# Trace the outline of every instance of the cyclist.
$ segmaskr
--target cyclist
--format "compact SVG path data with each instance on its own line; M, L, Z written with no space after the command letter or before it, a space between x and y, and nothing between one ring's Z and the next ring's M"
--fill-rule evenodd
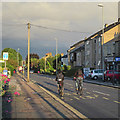
M63 98L63 90L64 90L63 86L64 82L63 84L64 79L64 75L63 75L62 71L59 71L56 77L57 84L58 88L58 94L60 92L60 88L59 88L61 85L61 95Z
M82 70L78 69L79 70L75 73L74 77L75 83L75 87L78 95L78 91L80 91L81 96L83 92L83 82L84 76L82 72Z

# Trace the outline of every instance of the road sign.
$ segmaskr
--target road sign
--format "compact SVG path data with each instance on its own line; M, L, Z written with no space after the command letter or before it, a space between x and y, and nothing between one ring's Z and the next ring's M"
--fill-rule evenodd
M3 52L3 60L8 60L8 52Z
M120 61L120 57L116 57L115 60L116 61Z
M8 75L8 71L7 70L3 70L3 74L7 76Z

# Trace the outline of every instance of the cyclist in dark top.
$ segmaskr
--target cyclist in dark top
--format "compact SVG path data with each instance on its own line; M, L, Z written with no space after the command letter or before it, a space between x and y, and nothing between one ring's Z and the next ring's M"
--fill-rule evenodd
M61 87L62 91L62 97L63 95L64 88L63 87L64 82L63 84L64 79L64 75L63 75L62 71L59 71L56 77L57 84L58 88L58 93L60 89L59 87L59 83L60 84L62 88Z

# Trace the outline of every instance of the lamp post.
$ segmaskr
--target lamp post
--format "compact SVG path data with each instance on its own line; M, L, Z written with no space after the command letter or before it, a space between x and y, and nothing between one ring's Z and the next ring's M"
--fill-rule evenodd
M97 4L99 5L97 6L102 8L102 27L103 25L102 32L102 67L104 70L104 6L101 4ZM103 76L103 82L104 80L104 74Z
M29 82L29 71L30 67L29 69L30 65L29 66L30 62L30 23L26 24L28 25L28 63L27 76L27 82Z

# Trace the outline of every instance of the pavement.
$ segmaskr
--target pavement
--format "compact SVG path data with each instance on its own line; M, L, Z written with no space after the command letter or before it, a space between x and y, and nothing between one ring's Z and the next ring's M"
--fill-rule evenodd
M43 88L38 86L35 83L34 85L34 81L26 82L26 80L23 76L15 74L11 77L9 84L9 88L6 92L6 93L2 98L2 117L5 118L48 118L46 119L53 118L58 118L56 119L62 118L66 119L81 118L85 119L88 118L75 109L67 104L63 102L61 98L59 98L52 94L48 91ZM111 87L120 88L120 86L115 84L115 85L109 82L102 82L102 80L90 80L85 79L84 82L88 82L89 83L103 85ZM71 78L65 77L65 79L73 79ZM17 93L17 95L14 94Z
M26 82L26 80L16 74L14 74L11 78L9 84L9 88L6 92L6 93L2 98L2 115L3 119L10 118L48 118L46 119L53 118L58 118L56 119L62 118L66 119L67 118L86 118L86 117L70 106L63 102L60 98L56 98L53 96L49 94L44 90L36 85L32 82Z

